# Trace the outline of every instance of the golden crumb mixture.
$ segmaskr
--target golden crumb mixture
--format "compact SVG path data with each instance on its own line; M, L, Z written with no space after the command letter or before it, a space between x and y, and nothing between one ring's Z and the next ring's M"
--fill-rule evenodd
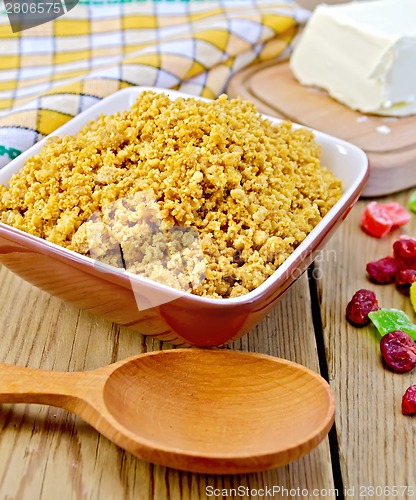
M170 100L168 95L149 92L142 93L129 111L100 118L84 127L77 135L50 139L38 155L27 160L23 169L10 180L10 187L0 186L0 221L67 248L179 288L188 288L195 294L213 297L235 297L255 289L278 268L341 196L341 183L320 162L320 150L311 132L305 129L293 130L290 123L274 125L257 113L253 104L239 99L230 100L224 95L215 101L203 102L194 98Z

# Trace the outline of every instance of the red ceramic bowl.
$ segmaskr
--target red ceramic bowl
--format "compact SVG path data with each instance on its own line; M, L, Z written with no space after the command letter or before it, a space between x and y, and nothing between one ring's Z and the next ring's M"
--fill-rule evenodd
M356 201L368 176L368 161L363 151L353 145L329 135L314 131L317 142L322 146L322 162L343 182L343 196L283 264L257 289L241 297L222 299L211 299L176 291L164 285L107 265L99 264L94 260L0 223L0 262L21 277L34 285L79 307L119 324L168 341L199 346L216 346L241 336L262 319L290 286L307 268L322 245L345 217ZM63 135L74 134L86 123L103 113L110 114L128 109L141 91L149 89L136 87L123 90L112 95L85 111L57 130L52 135ZM27 158L38 153L44 144L42 140L10 163L0 171L0 183L6 184L12 175L22 168ZM177 92L151 88L151 90L167 93L173 98L186 95ZM273 121L278 122L275 118L267 117Z

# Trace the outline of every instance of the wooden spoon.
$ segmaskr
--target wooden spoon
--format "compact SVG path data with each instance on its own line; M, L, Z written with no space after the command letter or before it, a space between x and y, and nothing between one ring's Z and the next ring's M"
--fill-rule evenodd
M93 371L68 373L39 370L0 364L0 403L34 403L58 406L74 412L113 442L146 461L192 472L225 474L253 472L284 465L308 452L324 438L333 423L335 406L333 394L328 384L321 376L298 364L269 356L228 350L177 349L142 354Z

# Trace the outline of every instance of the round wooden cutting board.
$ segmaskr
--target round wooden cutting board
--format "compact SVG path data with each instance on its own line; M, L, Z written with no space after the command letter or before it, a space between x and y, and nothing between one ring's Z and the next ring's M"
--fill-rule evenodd
M341 138L350 142L363 149L368 156L371 168L370 178L363 192L363 196L381 196L416 186L416 116L396 118L367 115L354 111L332 99L327 93L318 89L300 85L293 76L287 61L279 63L267 62L247 69L237 74L231 79L226 91L230 97L240 96L255 103L260 112L302 124Z

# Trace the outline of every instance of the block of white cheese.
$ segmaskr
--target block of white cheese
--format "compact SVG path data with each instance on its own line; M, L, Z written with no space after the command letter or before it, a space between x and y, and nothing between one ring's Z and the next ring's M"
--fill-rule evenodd
M361 112L392 116L404 116L416 113L416 0L370 0L334 5L319 5L313 13L292 54L290 64L293 74L303 85L322 87L334 98L353 109Z

